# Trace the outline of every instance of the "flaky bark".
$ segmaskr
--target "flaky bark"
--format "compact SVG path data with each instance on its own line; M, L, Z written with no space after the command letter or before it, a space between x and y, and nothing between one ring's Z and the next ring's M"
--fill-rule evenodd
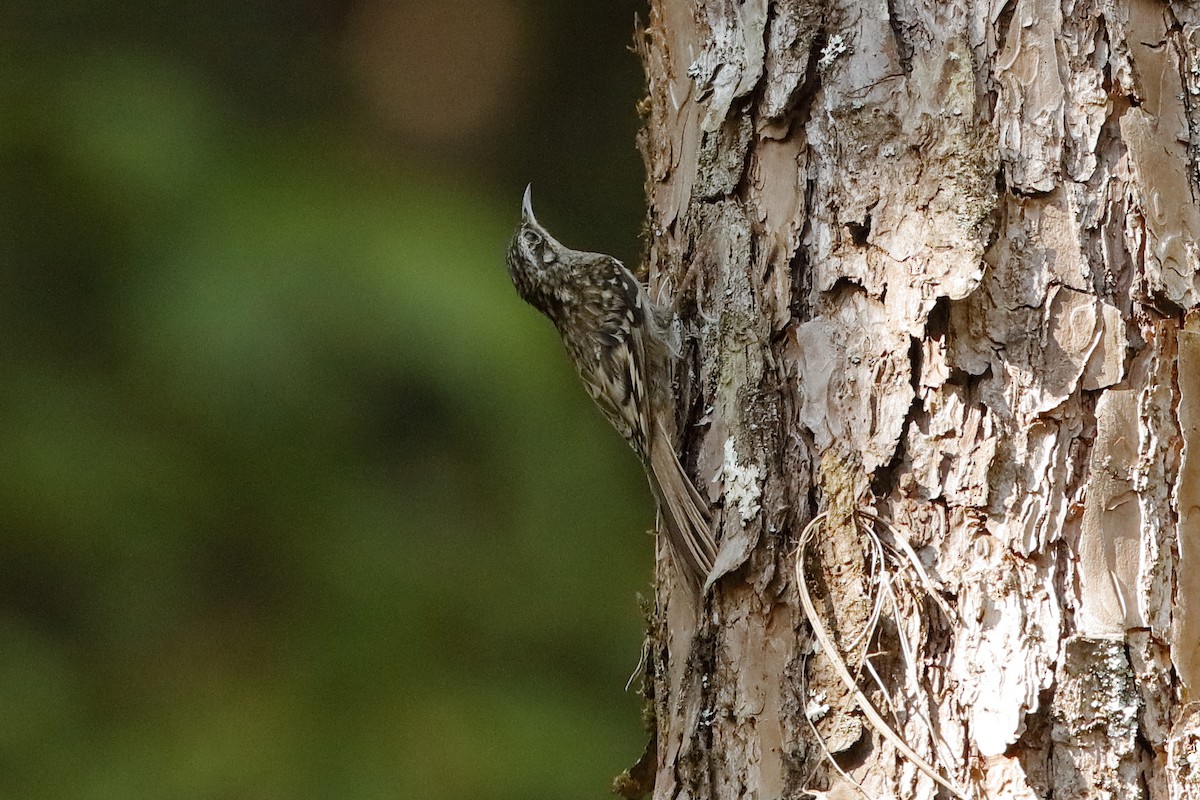
M680 430L684 461L719 510L722 578L701 602L662 570L648 672L657 729L656 798L799 797L807 789L909 798L934 798L939 787L864 717L801 609L793 567L800 534L819 512L802 582L845 662L862 664L856 683L913 750L965 793L984 798L1197 798L1200 794L1200 326L1198 159L1200 155L1200 12L1178 3L1020 0L1013 2L729 0L655 0L639 42L648 78L643 149L648 173L650 277L680 313L685 337ZM874 511L915 547L934 580L922 583L902 559L871 550L885 525L855 526L855 508ZM861 642L881 586L877 568L896 577L873 638Z

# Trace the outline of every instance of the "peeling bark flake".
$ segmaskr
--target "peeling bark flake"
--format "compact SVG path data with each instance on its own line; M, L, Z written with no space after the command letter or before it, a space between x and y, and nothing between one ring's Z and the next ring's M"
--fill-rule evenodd
M1184 688L1184 702L1194 702L1200 695L1200 318L1192 316L1187 330L1180 333L1179 346L1179 424L1184 447L1176 490L1177 514L1178 569L1179 583L1176 591L1172 643L1172 659Z
M1128 628L1145 627L1146 621L1141 618L1135 590L1139 570L1141 517L1132 477L1138 454L1137 397L1133 391L1106 391L1097 405L1097 437L1092 450L1090 464L1091 479L1084 507L1081 530L1077 544L1080 582L1080 632L1087 636L1120 638Z

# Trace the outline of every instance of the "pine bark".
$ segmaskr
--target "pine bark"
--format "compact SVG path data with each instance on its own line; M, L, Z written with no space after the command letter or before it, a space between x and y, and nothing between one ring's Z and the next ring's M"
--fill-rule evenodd
M832 656L857 664L856 684L913 751L966 794L981 798L1200 798L1200 203L1200 9L1140 0L865 0L654 0L637 44L648 76L641 145L647 170L649 277L678 313L683 335L679 435L684 462L717 510L721 576L701 599L668 569L662 549L646 687L655 712L654 798L785 798L826 790L837 796L932 798L949 794L875 728L833 666ZM926 583L873 546L870 530L907 539L931 576ZM819 646L798 596L808 590L839 652ZM872 638L860 642L875 613L880 567L896 575ZM820 514L800 577L794 571L801 532ZM855 525L857 508L890 524Z

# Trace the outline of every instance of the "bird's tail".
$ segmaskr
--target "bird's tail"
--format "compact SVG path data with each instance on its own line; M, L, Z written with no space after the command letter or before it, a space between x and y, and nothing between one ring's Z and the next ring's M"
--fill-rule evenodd
M675 453L670 438L659 425L651 437L648 464L651 484L661 511L675 561L682 571L698 585L702 585L712 570L716 554L716 542L710 529L707 508L700 494L686 475Z

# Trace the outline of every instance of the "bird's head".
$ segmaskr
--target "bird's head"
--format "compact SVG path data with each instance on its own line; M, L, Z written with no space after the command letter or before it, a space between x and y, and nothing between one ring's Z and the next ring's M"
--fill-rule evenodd
M554 239L536 220L531 205L531 186L526 187L522 205L522 220L510 244L507 256L507 263L510 276L520 296L543 312L547 314L548 289L547 276L560 267L563 260L573 252Z

